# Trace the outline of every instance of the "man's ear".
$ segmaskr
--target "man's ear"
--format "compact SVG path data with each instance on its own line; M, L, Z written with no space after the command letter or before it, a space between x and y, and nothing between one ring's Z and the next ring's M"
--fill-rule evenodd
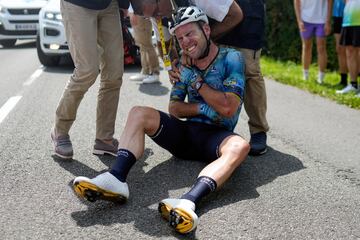
M210 34L211 30L209 24L206 24L206 23L202 26L205 33L208 39L210 36Z

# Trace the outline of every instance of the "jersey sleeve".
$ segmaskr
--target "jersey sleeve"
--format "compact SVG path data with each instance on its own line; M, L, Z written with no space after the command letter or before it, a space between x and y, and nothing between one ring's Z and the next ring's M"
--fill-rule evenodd
M180 80L173 85L170 96L170 101L184 101L188 93L187 90L187 84L192 75L192 73L191 69L185 67L180 64L178 66L180 73Z
M243 101L245 86L245 63L242 54L238 51L233 50L228 52L226 58L225 57L226 74L227 78L224 80L223 84L226 92L231 92L235 94Z

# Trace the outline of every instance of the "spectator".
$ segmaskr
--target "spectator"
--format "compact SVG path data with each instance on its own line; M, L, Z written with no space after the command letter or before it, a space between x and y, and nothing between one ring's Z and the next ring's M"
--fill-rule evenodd
M159 82L160 69L159 64L159 60L152 42L152 24L150 19L140 16L134 14L130 14L130 19L133 30L135 41L140 48L141 64L142 69L140 74L135 75L130 77L130 80L142 80L143 83L154 83Z
M348 67L350 78L350 84L341 90L337 91L338 94L343 94L353 92L359 92L356 96L360 97L360 93L358 85L357 78L360 71L360 24L360 0L347 0L345 5L343 21L341 35L340 44L346 48L347 67Z
M120 18L119 5L124 9L129 8L129 2L120 0L106 0L102 1L90 0L61 0L61 10L70 52L75 66L74 72L66 86L56 110L55 124L51 132L51 136L54 146L56 155L62 158L73 158L73 148L69 135L69 131L72 125L75 120L78 107L84 95L93 84L99 73L99 68L101 73L100 82L100 87L98 92L96 124L96 137L93 152L95 154L110 154L116 156L118 143L113 137L120 90L122 82L123 68L123 47L122 32ZM102 51L97 51L99 46Z
M317 55L317 59L319 70L318 72L317 83L322 84L324 80L327 63L326 37L331 31L330 23L332 4L332 0L294 0L294 6L298 25L302 41L302 53L303 75L304 80L309 80L309 68L312 58L312 39L315 35L316 39Z
M117 160L109 172L103 173L92 179L85 177L78 177L73 181L74 189L78 195L90 201L94 201L99 198L116 202L126 200L129 196L129 192L126 177L131 168L144 152L144 140L145 134L158 144L180 158L205 161L209 164L202 170L192 188L180 198L168 198L161 201L158 209L163 218L167 219L172 227L180 233L186 233L195 229L198 223L198 217L195 211L197 205L202 198L223 185L233 172L245 159L249 151L249 144L233 131L239 116L243 99L245 82L244 75L244 61L240 52L233 49L217 47L210 39L210 29L206 15L196 7L186 7L178 9L175 22L170 28L171 33L175 34L181 48L194 62L194 66L190 68L180 65L180 81L173 86L171 93L169 107L170 115L149 107L134 107L129 113L127 122L120 140L120 147ZM205 52L209 52L206 57L200 58ZM178 119L178 118L187 118L186 122ZM213 71L207 71L210 64Z
M345 47L341 45L340 44L340 35L342 27L343 15L345 5L343 0L334 0L333 7L333 31L335 38L336 45L336 49L338 61L340 76L340 84L344 86L344 87L347 86L347 75L348 69L347 71L346 54Z

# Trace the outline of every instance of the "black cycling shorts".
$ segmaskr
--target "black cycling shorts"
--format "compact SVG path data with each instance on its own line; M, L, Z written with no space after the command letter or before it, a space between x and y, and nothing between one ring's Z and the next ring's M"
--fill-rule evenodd
M152 136L150 136L158 145L167 150L177 158L192 160L197 160L209 162L213 161L220 157L219 148L224 139L230 136L238 135L238 134L220 127L203 123L187 121L183 121L163 112L159 111L160 115L160 126L156 133Z
M349 27L343 27L341 33L340 44L344 46L347 46L360 47L360 26L353 26Z
M339 34L341 33L342 25L343 18L341 17L333 17L333 33L335 34Z

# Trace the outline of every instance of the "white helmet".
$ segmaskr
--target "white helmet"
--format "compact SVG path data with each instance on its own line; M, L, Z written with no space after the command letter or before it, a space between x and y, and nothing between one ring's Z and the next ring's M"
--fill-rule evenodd
M179 27L188 23L193 22L203 21L208 24L208 19L206 15L202 10L195 6L191 6L187 7L180 7L177 11L177 12L173 18L173 22L170 23L169 28L170 34L174 35L175 30Z

